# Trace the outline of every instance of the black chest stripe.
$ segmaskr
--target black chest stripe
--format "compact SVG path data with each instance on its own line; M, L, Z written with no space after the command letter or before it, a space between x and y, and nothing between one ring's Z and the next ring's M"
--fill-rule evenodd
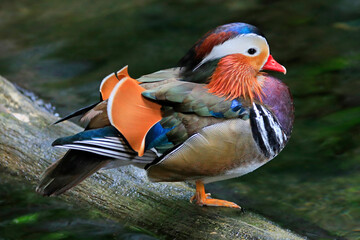
M257 104L253 103L253 106L250 111L250 120L253 137L255 141L258 145L264 155L269 158L273 158L281 151L285 144L286 138L278 122L275 117L271 113L271 112L262 106Z

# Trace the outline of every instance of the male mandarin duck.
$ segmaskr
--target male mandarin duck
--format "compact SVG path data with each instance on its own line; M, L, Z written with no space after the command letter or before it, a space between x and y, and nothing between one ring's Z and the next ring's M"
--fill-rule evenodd
M228 201L209 198L210 194L205 193L204 184L241 176L254 170L271 160L282 150L289 139L293 125L294 111L291 94L287 86L279 80L261 71L270 70L286 73L286 69L274 60L270 53L268 44L263 34L254 26L243 23L233 23L220 26L207 33L195 44L179 62L179 67L160 71L134 79L128 75L127 66L103 79L100 86L101 101L67 116L57 122L65 120L77 115L82 115L81 121L85 121L87 125L84 131L72 136L60 138L53 142L53 146L70 149L65 155L46 170L36 191L46 196L59 195L71 188L98 170L109 165L113 166L134 165L145 169L150 180L157 182L187 181L196 183L196 193L190 200L201 206L219 206L239 208L237 204Z

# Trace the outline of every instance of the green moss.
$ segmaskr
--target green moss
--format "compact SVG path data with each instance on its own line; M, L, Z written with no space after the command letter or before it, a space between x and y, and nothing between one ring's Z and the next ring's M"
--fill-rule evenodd
M16 224L22 224L33 223L37 221L38 220L39 214L37 213L33 214L31 214L18 217L12 220L13 223Z

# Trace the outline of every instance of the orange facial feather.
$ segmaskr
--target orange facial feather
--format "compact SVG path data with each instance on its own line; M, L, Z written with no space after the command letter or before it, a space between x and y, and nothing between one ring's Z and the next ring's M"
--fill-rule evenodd
M249 98L252 103L255 97L255 96L262 102L261 96L263 93L260 83L257 80L256 76L258 72L251 64L251 62L248 57L240 54L233 54L223 58L219 61L218 65L212 76L211 76L209 84L207 86L210 92L222 97L225 96L229 99L233 99L237 98L242 97L246 99Z

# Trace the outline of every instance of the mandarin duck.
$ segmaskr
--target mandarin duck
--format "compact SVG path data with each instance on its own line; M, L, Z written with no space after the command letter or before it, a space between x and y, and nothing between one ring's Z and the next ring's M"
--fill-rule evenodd
M292 97L287 86L279 80L263 72L263 70L270 70L286 73L286 68L276 62L270 54L268 43L263 34L254 26L243 23L232 23L217 27L199 39L180 61L178 67L160 71L134 79L129 76L127 66L103 79L100 86L101 101L97 103L79 110L61 119L57 123L81 114L81 121L86 122L86 127L84 131L72 136L59 138L53 142L53 146L69 149L65 155L46 170L36 191L46 196L52 196L62 194L98 170L109 165L114 166L134 165L145 170L150 181L159 182L186 181L196 183L196 193L190 200L201 206L219 206L239 208L237 204L228 201L210 198L210 194L205 193L204 184L217 181L238 177L251 172L271 160L283 149L291 134L294 116Z

